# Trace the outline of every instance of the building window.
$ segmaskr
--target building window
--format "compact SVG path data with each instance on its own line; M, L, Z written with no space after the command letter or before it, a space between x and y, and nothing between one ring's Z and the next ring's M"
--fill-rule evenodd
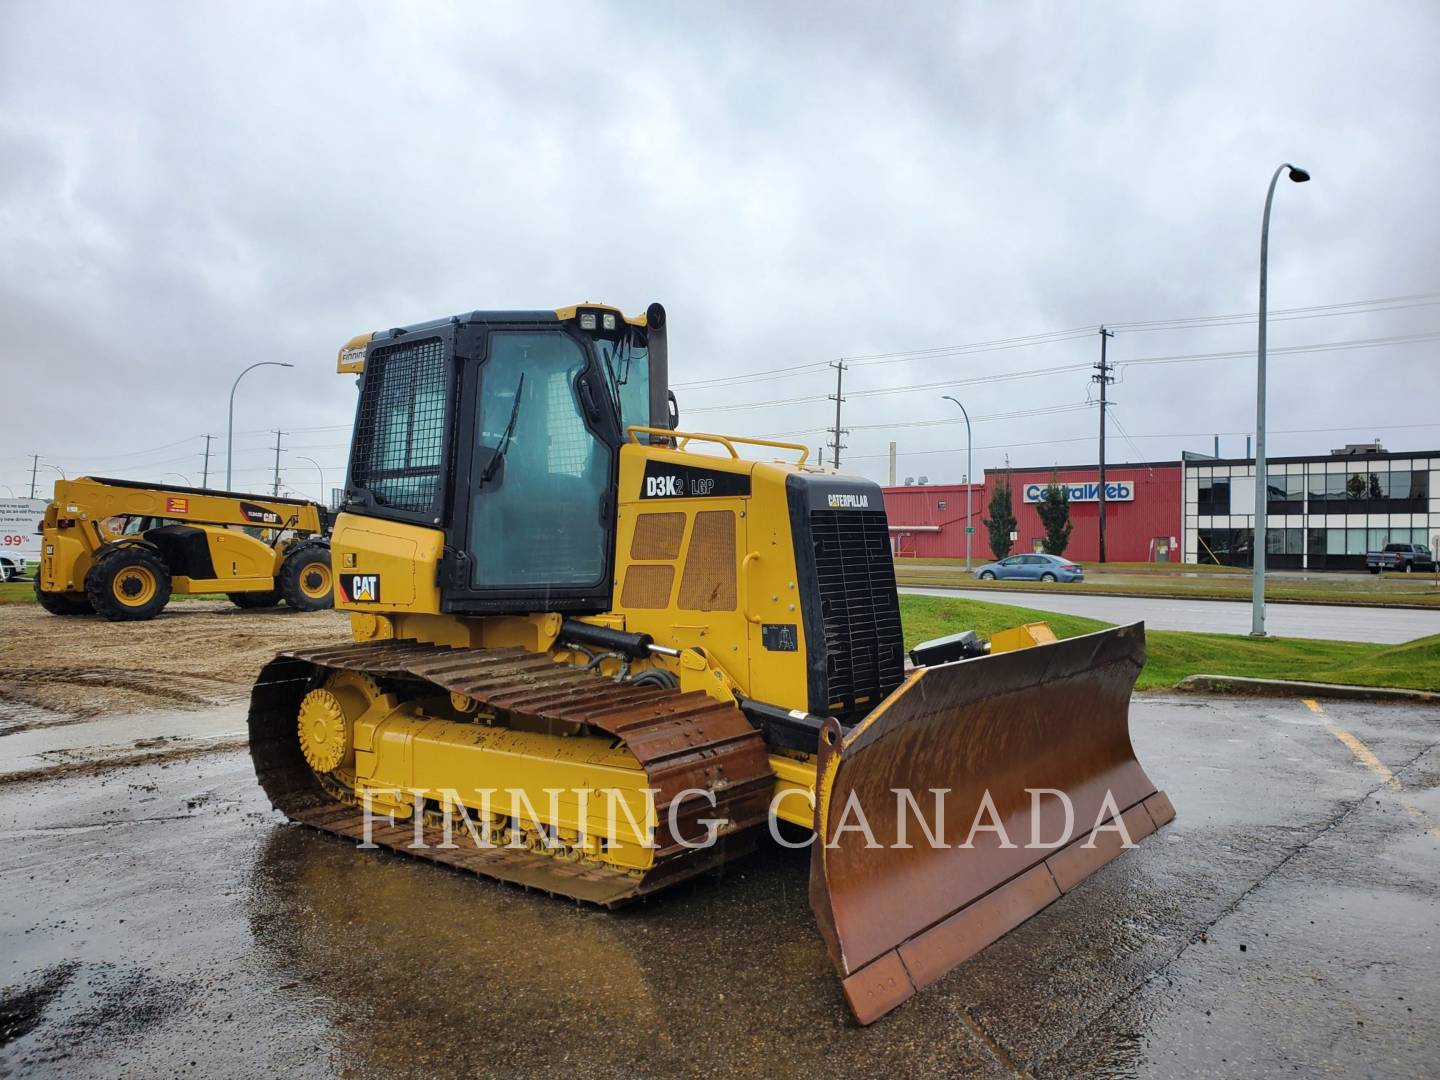
M1267 529L1265 534L1267 554L1280 555L1302 555L1303 530L1296 528L1278 528L1276 529Z
M1345 495L1347 500L1353 502L1365 500L1371 497L1370 492L1371 473L1365 472L1350 472L1345 480Z
M942 512L947 510L947 505L948 505L946 500L937 500L937 509Z
M1230 478L1213 478L1201 477L1198 481L1198 495L1197 512L1202 516L1230 515Z
M1268 473L1267 478L1267 499L1271 502L1302 502L1305 497L1305 480L1302 474Z
M1249 566L1251 561L1250 557L1253 535L1252 529L1203 529L1196 530L1199 543L1199 561L1228 565Z
M1408 497L1413 500L1425 500L1429 498L1429 473L1425 470L1413 470L1410 474L1410 481Z

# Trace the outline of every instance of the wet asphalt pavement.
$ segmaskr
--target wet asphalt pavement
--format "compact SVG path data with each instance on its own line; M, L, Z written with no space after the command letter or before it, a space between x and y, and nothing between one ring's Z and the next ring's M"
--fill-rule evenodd
M1285 1072L1403 1076L1433 1075L1440 1056L1440 709L1335 702L1318 714L1300 702L1142 697L1131 712L1138 757L1178 808L1176 822L886 1018L863 1030L851 1022L806 901L807 855L772 849L634 908L608 914L380 853L277 821L255 785L243 751L0 786L0 1075L134 1076L687 1075L1255 1075Z

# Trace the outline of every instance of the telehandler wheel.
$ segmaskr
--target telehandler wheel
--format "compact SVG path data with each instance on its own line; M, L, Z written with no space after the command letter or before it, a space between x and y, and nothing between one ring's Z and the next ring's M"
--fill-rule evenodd
M277 606L282 598L280 590L274 590L232 593L226 594L228 599L237 607L248 610L266 608Z
M132 545L111 549L99 558L86 576L86 593L95 611L111 621L138 621L153 618L164 608L171 595L171 574L163 559L154 551L146 547Z
M329 546L319 543L300 545L288 554L278 576L279 590L288 606L303 611L314 611L333 607L333 579Z
M54 615L65 616L94 614L89 598L82 593L56 593L42 590L38 578L33 586L37 602L47 612Z

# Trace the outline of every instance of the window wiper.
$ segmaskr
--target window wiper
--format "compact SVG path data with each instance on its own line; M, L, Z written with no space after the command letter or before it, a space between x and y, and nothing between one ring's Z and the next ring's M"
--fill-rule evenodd
M611 360L611 352L597 345L597 350L605 366L607 376L606 383L617 422L621 421L621 398L620 387L623 381L618 378Z
M518 417L525 378L523 371L518 380L511 412L506 426L488 464L481 474L480 483L482 487L490 481L507 454L509 445L513 436Z

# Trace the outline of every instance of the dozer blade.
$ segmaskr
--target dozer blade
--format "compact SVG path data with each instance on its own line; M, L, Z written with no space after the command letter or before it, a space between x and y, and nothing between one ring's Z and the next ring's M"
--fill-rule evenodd
M862 1025L880 1017L1074 887L1124 849L1120 826L1133 844L1175 815L1167 797L1156 789L1135 758L1128 729L1128 703L1144 658L1143 623L1052 643L918 670L847 735L833 718L821 733L810 899L851 1008ZM1067 836L1066 799L1074 814Z

